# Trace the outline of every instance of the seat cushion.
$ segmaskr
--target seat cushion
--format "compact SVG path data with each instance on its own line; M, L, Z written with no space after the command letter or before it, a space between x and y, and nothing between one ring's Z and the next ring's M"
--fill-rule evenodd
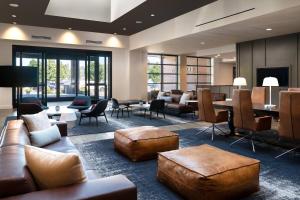
M27 127L29 132L36 131L38 131L52 127L46 111L43 111L36 114L28 115L22 115L22 117Z
M38 147L42 147L58 141L61 139L61 135L59 130L57 126L58 125L54 125L47 129L39 131L36 131L30 132L30 136L31 144L34 146Z
M46 189L57 188L84 182L86 181L86 176L80 159L77 154L69 153L63 153L44 149L31 146L25 146L25 154L27 165L35 180L40 190L41 189Z
M114 145L116 150L122 153L128 157L133 161L145 160L157 157L157 153L160 152L178 149L179 143L179 139L178 134L162 129L150 126L143 126L145 127L140 127L118 130L114 133Z
M210 200L217 199L235 199L243 197L248 194L257 191L259 186L259 178L260 162L257 160L249 158L222 150L208 145L203 145L199 146L193 147L167 152L159 153L158 164L158 169L157 176L160 181L166 184L179 193L188 199Z

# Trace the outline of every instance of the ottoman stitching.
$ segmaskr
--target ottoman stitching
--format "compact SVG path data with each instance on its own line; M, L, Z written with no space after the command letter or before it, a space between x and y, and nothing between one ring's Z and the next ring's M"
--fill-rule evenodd
M194 173L199 174L205 178L209 178L209 177L213 176L227 172L232 171L234 170L243 168L258 164L260 164L260 162L255 163L246 165L239 167L234 168L222 171L222 172L212 174L208 176L206 176L189 168L185 167L187 166L182 165L179 163L178 163L175 161L159 153L159 155L172 162L179 165L188 170Z
M134 140L131 138L127 136L126 136L123 134L116 132L118 134L134 142L144 140L158 139L162 138L173 137L179 137L177 133L177 135L164 136L160 137L153 137L149 138L139 139Z

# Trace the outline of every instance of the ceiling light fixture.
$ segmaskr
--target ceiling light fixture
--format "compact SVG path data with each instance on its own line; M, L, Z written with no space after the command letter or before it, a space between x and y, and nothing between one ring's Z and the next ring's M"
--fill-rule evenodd
M10 3L9 6L12 7L16 8L19 7L19 4L14 3Z
M12 16L11 14L11 17L16 18L17 16L13 14Z
M72 30L71 26L70 28L69 26L68 30Z
M15 25L18 23L15 22L11 22Z
M270 28L266 28L266 31L272 31L274 29Z
M142 24L144 22L140 21L136 21L136 24Z
M117 35L116 31L114 34L115 35Z
M205 45L205 42L202 42L199 44L204 45Z
M154 14L149 15L152 17L153 17L156 15Z
M126 31L128 29L125 27L124 26L123 31Z

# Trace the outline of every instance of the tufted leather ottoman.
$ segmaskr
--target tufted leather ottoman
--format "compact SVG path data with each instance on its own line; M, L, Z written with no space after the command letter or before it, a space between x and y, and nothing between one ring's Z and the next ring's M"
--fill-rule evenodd
M144 126L140 127L126 129L118 130L114 133L114 146L116 150L130 158L133 161L137 161L151 159L157 157L157 153L172 150L178 149L179 143L179 138L177 134L169 131L150 126Z
M260 162L257 160L249 158L222 150L208 145L203 145L199 146L193 147L167 152L159 153L157 176L158 180L167 185L187 199L200 200L219 200L238 199L259 190L259 180Z

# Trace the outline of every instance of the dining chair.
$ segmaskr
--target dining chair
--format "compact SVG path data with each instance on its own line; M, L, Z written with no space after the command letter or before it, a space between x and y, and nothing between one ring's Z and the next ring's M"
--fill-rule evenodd
M264 105L266 101L266 87L253 87L252 90L251 95L251 99L253 104L260 104Z
M233 97L232 101L233 105L233 120L235 128L245 130L249 132L249 133L235 141L230 144L230 146L244 139L249 138L249 139L251 143L253 152L255 152L255 146L253 141L254 137L254 133L267 130L270 130L271 128L272 117L268 116L265 116L255 117L252 105L251 95L250 90L245 89L241 89L239 90L234 90L233 93Z
M111 115L112 117L115 111L117 112L117 118L119 118L119 113L121 110L122 114L122 118L124 114L124 110L126 110L129 118L129 106L125 105L120 105L117 99L113 98L111 99L112 103L112 107L111 105L112 110Z
M107 124L108 122L105 112L106 109L108 104L108 100L99 100L97 104L90 109L88 109L80 111L81 114L80 115L79 125L81 124L81 120L84 118L89 118L89 122L91 122L91 118L95 117L96 121L98 127L98 117L100 116L104 116L106 120Z
M277 156L275 157L278 158L288 153L296 150L300 148L300 115L300 94L299 92L295 92L281 91L280 94L279 116L280 117L278 131L280 140L286 140L288 141L296 144L295 147L288 150L284 152Z
M211 137L212 142L214 139L215 132L215 128L222 132L222 133L226 134L223 130L216 126L216 124L229 121L228 120L228 112L225 110L215 110L213 106L212 95L210 89L203 88L199 88L197 92L198 100L198 104L199 120L202 121L207 122L212 124L212 126L200 131L200 132L196 134L200 134L206 132L207 130L212 128Z

